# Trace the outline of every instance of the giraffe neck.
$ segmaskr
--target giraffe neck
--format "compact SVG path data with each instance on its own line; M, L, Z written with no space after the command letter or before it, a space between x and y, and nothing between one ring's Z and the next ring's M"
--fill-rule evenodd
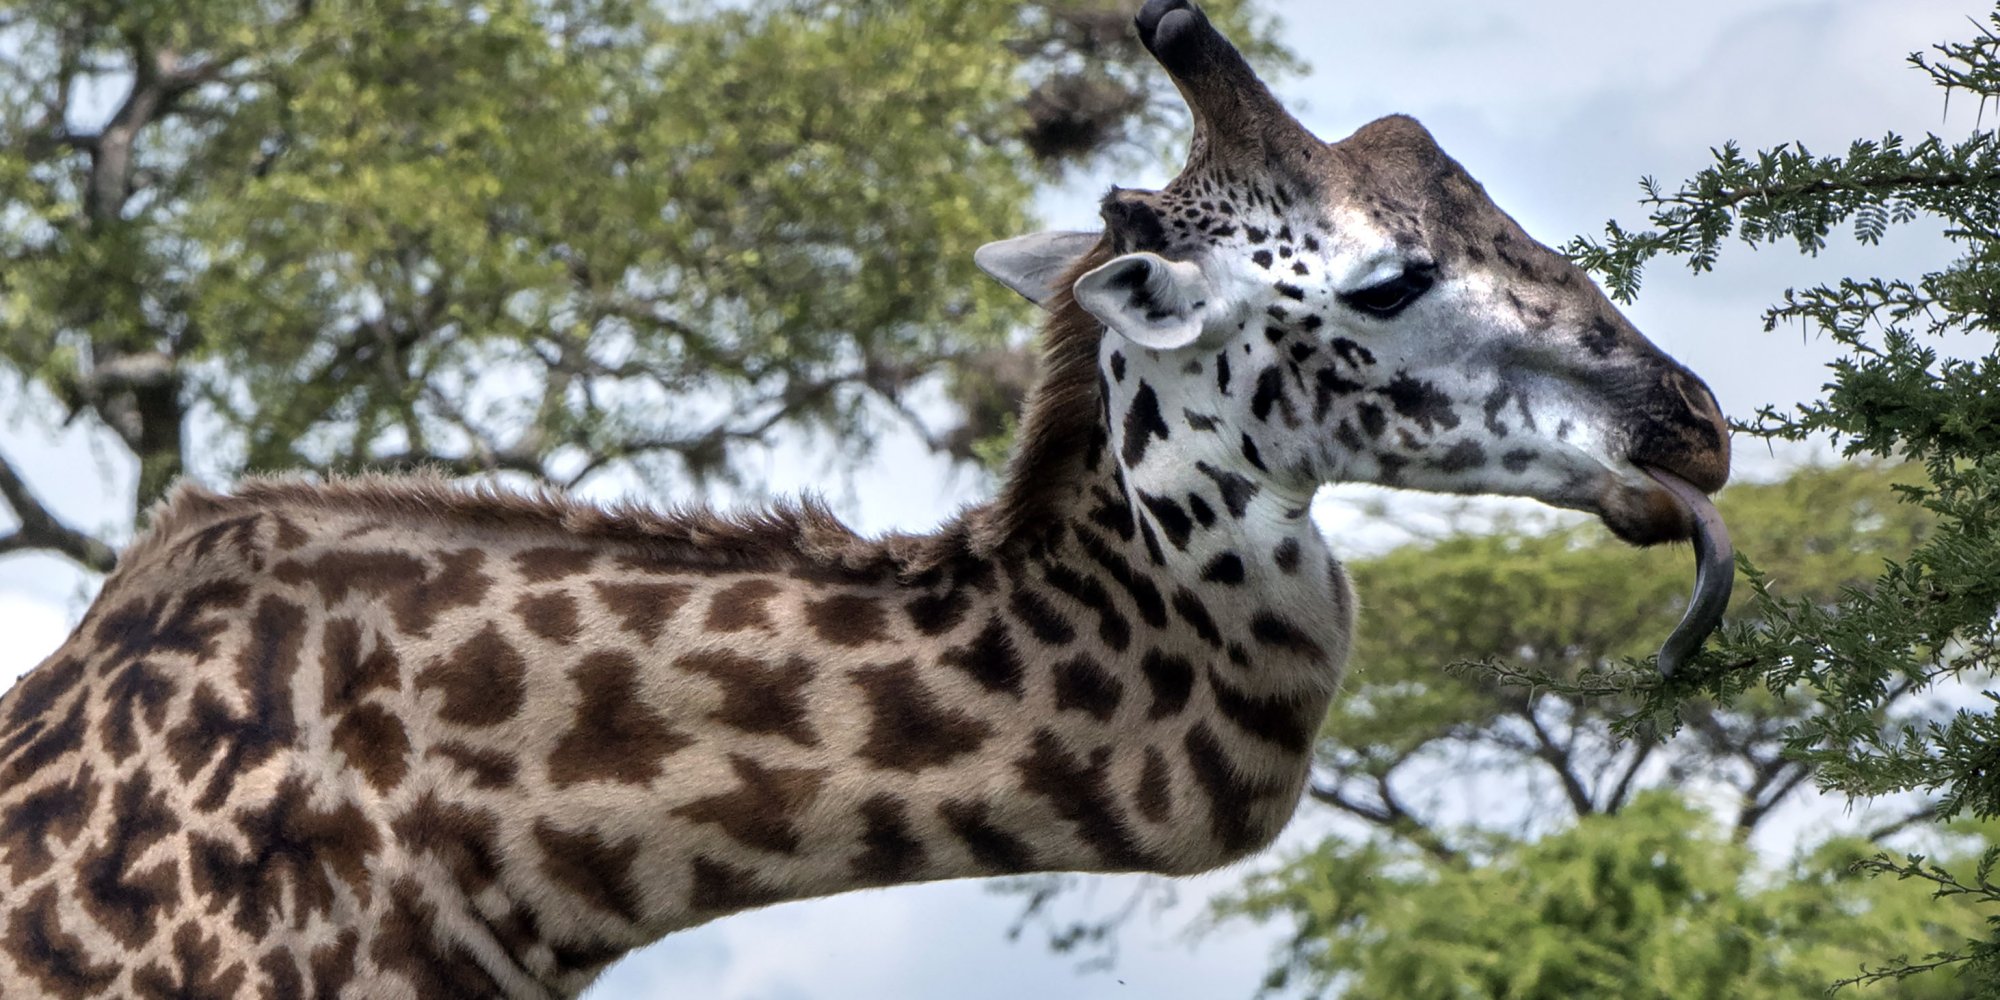
M1344 578L1303 517L1303 499L1223 473L1230 449L1181 424L1163 434L1146 420L1139 385L1086 359L1046 387L1033 413L1070 412L1071 424L1036 419L1004 500L932 535L864 543L812 508L734 522L703 515L671 517L451 489L439 483L246 484L233 499L188 492L127 555L72 639L0 706L0 890L16 940L57 942L56 952L0 950L0 984L48 985L84 971L116 994L189 948L214 949L217 975L287 993L560 996L577 994L613 959L668 932L745 908L871 886L1046 870L1198 872L1265 844L1291 815L1306 775L1309 747L1344 658L1351 607Z

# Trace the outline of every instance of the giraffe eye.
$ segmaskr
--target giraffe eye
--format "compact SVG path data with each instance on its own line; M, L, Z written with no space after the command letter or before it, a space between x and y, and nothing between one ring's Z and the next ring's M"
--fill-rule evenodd
M1393 317L1423 295L1434 283L1435 264L1412 264L1406 266L1402 273L1385 281L1340 295L1341 301L1348 306L1361 312L1381 318Z

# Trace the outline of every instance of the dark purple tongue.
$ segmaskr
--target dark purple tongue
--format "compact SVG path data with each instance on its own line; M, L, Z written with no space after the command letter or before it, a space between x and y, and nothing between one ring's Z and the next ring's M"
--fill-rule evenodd
M1663 677L1669 677L1698 650L1705 639L1718 625L1730 599L1734 581L1733 548L1722 517L1704 493L1676 475L1659 469L1642 467L1645 472L1672 494L1693 520L1697 573L1693 592L1682 620L1664 642L1657 659L1658 670Z

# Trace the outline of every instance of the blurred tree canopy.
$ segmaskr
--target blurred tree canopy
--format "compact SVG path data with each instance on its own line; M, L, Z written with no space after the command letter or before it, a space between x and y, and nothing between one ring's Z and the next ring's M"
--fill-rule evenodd
M1121 0L937 0L713 0L6 0L0 3L0 361L29 408L53 420L99 423L138 459L138 511L190 469L218 478L267 470L439 467L459 473L507 471L568 485L620 468L653 480L732 475L744 455L783 429L822 434L854 458L889 419L923 422L907 396L927 374L955 377L966 425L923 433L960 459L995 432L1027 372L1009 359L1005 294L975 274L971 249L1024 228L1031 194L1065 169L1125 154L1130 162L1179 115L1173 92L1133 38ZM114 550L42 505L22 471L0 458L0 492L20 522L0 550L50 550L102 571ZM1246 1L1209 7L1266 64L1291 65Z
M1840 831L1821 826L1787 836L1811 847L1781 868L1760 862L1750 840L1811 777L1809 765L1785 754L1785 734L1820 710L1808 697L1748 690L1728 705L1693 700L1683 706L1686 731L1674 741L1620 739L1620 725L1644 697L1573 684L1622 659L1650 654L1686 601L1686 552L1631 549L1593 523L1543 532L1518 524L1407 546L1351 567L1367 605L1344 693L1321 734L1312 798L1361 823L1252 877L1242 891L1217 903L1216 916L1288 920L1298 930L1265 981L1267 990L1303 988L1352 998L1813 997L1879 955L1929 953L1961 943L1980 928L1976 913L1937 910L1924 887L1863 877L1851 869L1885 838L1928 823L1935 807L1924 799L1893 803ZM1719 503L1740 544L1788 599L1822 606L1839 600L1930 536L1936 517L1894 496L1914 473L1865 464L1800 470L1781 482L1731 486ZM1962 984L1941 979L1870 992L1891 997L1959 997ZM1757 613L1757 595L1744 591L1731 608L1737 622ZM1986 840L1974 829L1951 841L1958 855ZM1914 696L1889 706L1905 715L1926 711Z

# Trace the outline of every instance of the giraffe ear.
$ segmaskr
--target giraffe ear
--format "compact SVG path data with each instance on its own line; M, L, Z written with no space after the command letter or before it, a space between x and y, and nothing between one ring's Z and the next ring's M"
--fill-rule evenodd
M989 275L1037 305L1047 308L1050 301L1061 291L1060 281L1073 265L1095 248L1102 235L1096 232L1051 231L985 244L974 252L974 263Z
M1203 333L1213 297L1208 280L1197 265L1183 261L1171 261L1149 251L1123 255L1081 276L1073 289L1077 302L1118 334L1146 348L1168 350L1194 343Z

